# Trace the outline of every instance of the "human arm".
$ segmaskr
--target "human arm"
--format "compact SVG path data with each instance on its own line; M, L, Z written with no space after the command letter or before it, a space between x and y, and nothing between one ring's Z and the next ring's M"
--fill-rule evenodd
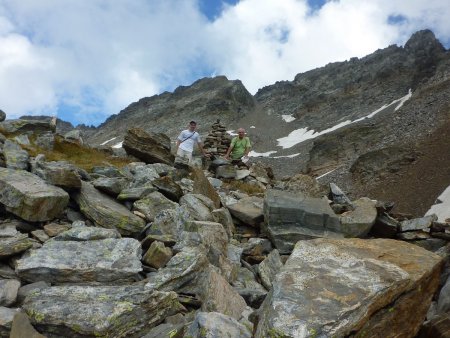
M244 154L243 156L247 157L251 149L251 143L249 139L247 137L247 141L245 149Z
M175 152L176 154L178 151L179 145L181 144L180 140L177 139L176 143Z

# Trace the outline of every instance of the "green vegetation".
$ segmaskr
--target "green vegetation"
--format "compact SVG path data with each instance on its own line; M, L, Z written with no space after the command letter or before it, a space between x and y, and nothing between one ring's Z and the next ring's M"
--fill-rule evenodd
M253 184L241 181L235 180L233 180L229 182L225 184L224 183L224 188L228 189L229 190L238 190L249 195L255 195L259 194L264 193L264 191L260 186Z

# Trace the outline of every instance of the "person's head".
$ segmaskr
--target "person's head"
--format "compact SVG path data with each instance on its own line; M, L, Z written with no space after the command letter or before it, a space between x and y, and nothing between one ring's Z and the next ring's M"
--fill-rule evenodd
M194 121L190 121L188 127L188 128L191 132L195 130L196 129L197 123Z
M241 128L239 128L237 132L238 132L238 134L239 138L240 138L242 139L245 135L245 129Z

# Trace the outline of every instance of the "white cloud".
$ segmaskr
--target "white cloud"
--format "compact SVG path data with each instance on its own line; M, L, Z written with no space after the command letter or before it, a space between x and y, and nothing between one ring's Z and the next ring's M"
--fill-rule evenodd
M368 1L352 0L330 1L312 14L305 0L242 0L234 6L226 5L221 15L211 22L199 12L198 0L176 0L154 1L140 0L90 1L68 0L0 0L0 109L5 110L10 118L29 113L53 113L62 105L71 106L77 120L97 123L140 98L194 82L197 78L211 74L223 74L232 79L240 79L251 92L280 80L290 80L298 73L332 62L356 56L360 57L393 43L403 44L415 30L431 28L442 41L450 41L450 7L445 0L378 0ZM387 22L390 16L405 18L394 25Z

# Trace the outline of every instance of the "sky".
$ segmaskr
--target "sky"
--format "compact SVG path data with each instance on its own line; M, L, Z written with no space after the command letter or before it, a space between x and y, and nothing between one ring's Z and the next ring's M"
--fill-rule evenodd
M139 99L175 89L181 85L189 85L200 78L225 74L229 80L239 79L253 95L262 87L284 80L293 80L296 74L334 62L364 56L392 44L403 45L416 30L431 29L446 48L450 48L450 6L447 0L41 0L0 0L0 108L11 118L27 115L55 115L74 124L97 125Z

